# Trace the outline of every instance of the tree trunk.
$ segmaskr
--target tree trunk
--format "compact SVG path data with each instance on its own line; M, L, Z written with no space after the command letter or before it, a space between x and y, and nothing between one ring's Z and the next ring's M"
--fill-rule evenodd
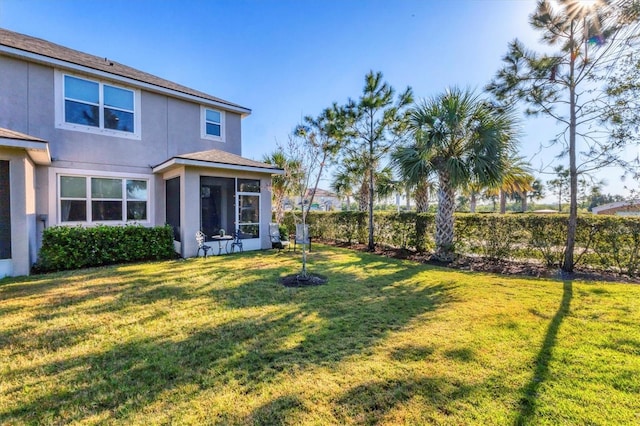
M504 190L500 189L499 195L500 197L500 214L505 214L506 212L506 194Z
M375 251L374 232L374 218L373 214L374 206L374 176L373 153L373 146L370 142L370 158L371 164L369 172L369 209L368 214L369 218L368 225L368 251Z
M558 211L559 213L562 212L562 188L559 188L559 194L558 207Z
M407 211L409 211L411 207L411 203L410 201L411 195L409 187L408 186L405 188L406 196L406 207Z
M522 212L526 212L528 208L527 201L527 191L523 191L521 195L521 206Z
M425 181L420 181L416 187L415 192L415 197L416 209L417 213L424 213L428 211L429 205L429 198L428 183Z
M577 125L576 116L576 97L575 68L576 56L571 55L570 66L569 86L570 98L569 151L570 197L569 216L567 230L567 237L562 268L563 272L569 274L573 274L574 264L574 256L575 238L577 226L577 190L578 186L576 156L576 130ZM572 34L573 32L573 22L572 24Z
M476 192L472 190L470 196L470 211L471 213L475 213L476 212L476 208L477 202Z
M363 212L367 210L368 206L369 184L368 177L366 174L361 185L358 195L358 209Z
M436 226L435 237L436 249L434 256L436 259L444 262L451 262L454 258L453 242L454 238L454 224L455 196L455 191L450 182L449 174L444 171L439 172L438 209L436 219Z
M284 215L284 194L276 193L274 194L275 214L275 219L276 223L282 223L282 222Z

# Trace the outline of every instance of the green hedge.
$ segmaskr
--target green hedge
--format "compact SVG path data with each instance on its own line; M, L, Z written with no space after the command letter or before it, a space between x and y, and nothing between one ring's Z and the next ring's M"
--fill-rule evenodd
M56 226L45 229L43 233L43 242L39 254L39 259L33 269L37 272L43 272L72 269L87 267L146 260L172 259L176 256L173 245L173 232L170 226L149 228L138 225L116 226L109 226L101 225L94 227L80 227Z
M550 267L560 267L563 257L568 217L561 214L544 215L530 214L462 214L455 215L455 251L460 254L481 256L491 259L540 260ZM579 216L574 257L577 264L634 275L640 273L640 218L607 216L585 215ZM376 212L374 220L376 244L386 246L428 252L434 249L435 214ZM307 219L313 237L344 243L365 243L367 239L367 214L363 212L310 212ZM284 222L292 230L300 216L287 213Z

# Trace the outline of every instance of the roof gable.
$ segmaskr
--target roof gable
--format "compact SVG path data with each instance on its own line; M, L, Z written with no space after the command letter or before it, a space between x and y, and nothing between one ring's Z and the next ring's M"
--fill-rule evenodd
M41 39L14 32L0 28L0 47L4 46L11 49L0 49L8 53L13 49L18 50L14 54L22 52L67 63L110 74L171 91L178 95L182 94L208 101L228 107L239 112L244 115L250 114L251 110L233 103L164 79L119 63L107 58L95 56L72 49Z

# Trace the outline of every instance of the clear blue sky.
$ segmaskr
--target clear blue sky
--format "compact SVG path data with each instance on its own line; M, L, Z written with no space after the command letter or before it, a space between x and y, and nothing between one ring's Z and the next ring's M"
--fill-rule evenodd
M508 42L517 37L534 48L538 37L528 26L528 15L535 9L535 0L369 0L115 0L103 1L81 0L0 0L0 26L102 57L106 57L252 109L252 114L243 121L243 156L258 159L275 149L277 140L284 143L291 131L304 115L316 115L333 102L344 103L349 97L357 98L361 92L365 75L369 70L382 71L386 80L399 91L411 85L417 98L432 96L454 85L480 90L493 76L499 67ZM537 168L555 155L548 151L538 154L540 143L548 140L559 129L549 129L554 125L525 122L520 152ZM612 192L621 192L615 171L607 177ZM543 182L552 177L541 175Z

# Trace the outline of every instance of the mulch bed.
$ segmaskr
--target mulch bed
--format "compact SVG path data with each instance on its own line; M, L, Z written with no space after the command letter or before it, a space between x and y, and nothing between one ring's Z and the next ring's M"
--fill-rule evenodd
M640 277L633 277L610 271L605 271L576 266L574 273L568 276L558 269L551 269L538 262L531 262L507 260L494 260L471 256L460 256L451 263L444 263L431 258L430 254L426 253L420 254L406 249L383 247L376 246L374 253L382 256L399 259L406 259L426 264L465 271L471 271L539 278L566 279L573 279L589 281L610 281L632 283L640 283ZM324 240L323 243L365 252L369 252L366 244L358 244L336 243Z
M328 278L322 275L313 273L309 273L307 277L303 277L299 274L294 274L285 276L280 278L279 282L286 287L302 287L315 286L325 284L328 282Z

